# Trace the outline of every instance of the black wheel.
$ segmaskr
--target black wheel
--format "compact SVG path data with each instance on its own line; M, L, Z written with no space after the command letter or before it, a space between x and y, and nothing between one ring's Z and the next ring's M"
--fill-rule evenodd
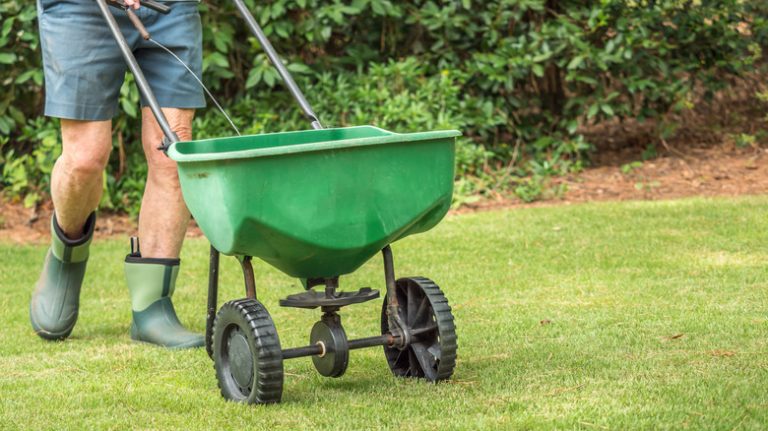
M396 376L422 378L434 382L450 378L455 367L457 344L454 320L448 301L438 286L431 280L421 277L399 279L396 283L396 293L400 308L400 317L412 335L411 343L402 350L395 347L384 346L385 355L390 368ZM387 313L387 300L385 299L382 311L382 335L390 332Z
M264 306L255 299L242 299L225 303L217 314L213 329L213 357L218 383L223 397L229 400L251 404L277 403L281 400L283 381L283 368L282 353L276 329L271 317Z

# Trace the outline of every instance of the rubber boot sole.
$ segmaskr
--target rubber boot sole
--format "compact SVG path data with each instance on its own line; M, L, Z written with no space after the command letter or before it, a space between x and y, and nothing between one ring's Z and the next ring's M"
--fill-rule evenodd
M46 340L51 341L62 341L70 336L77 322L77 319L68 327L63 330L59 332L52 332L42 329L38 323L35 320L31 311L33 306L30 303L30 322L36 334L40 337Z

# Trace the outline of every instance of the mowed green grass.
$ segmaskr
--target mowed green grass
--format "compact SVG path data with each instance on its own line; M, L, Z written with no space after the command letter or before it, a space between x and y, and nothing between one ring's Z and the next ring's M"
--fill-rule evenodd
M46 247L0 244L0 305L2 312L0 338L0 429L365 429L388 428L413 430L494 429L766 429L768 423L768 197L734 199L594 204L487 212L449 217L431 232L403 240L393 246L398 276L422 275L435 279L453 305L459 339L459 358L453 380L439 385L391 377L380 348L352 351L348 373L338 380L319 377L308 358L286 361L283 403L270 406L248 406L225 402L219 394L211 362L203 350L174 352L129 341L130 308L121 262L128 249L127 240L96 240L82 297L81 318L70 340L50 344L35 337L28 322L28 302ZM278 326L283 348L305 344L317 311L279 308L277 299L301 291L298 283L260 262L256 265L259 294ZM198 330L204 330L208 243L201 239L186 242L176 301L182 320ZM373 336L379 326L380 301L346 308L341 314L350 337ZM356 273L342 278L342 287L384 286L378 256ZM243 297L241 275L235 259L223 260L221 301Z

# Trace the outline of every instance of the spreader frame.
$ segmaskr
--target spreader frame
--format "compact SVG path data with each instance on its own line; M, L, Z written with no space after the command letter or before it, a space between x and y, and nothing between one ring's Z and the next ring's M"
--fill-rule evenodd
M396 347L401 349L408 346L413 335L406 327L401 326L398 320L396 311L399 306L394 291L396 282L392 252L390 246L386 246L382 251L385 281L387 293L388 314L396 316L390 318L390 332L380 335L348 341L349 350L353 350L378 346ZM218 305L218 293L220 258L220 253L211 245L209 255L209 280L208 284L205 345L208 355L213 358L213 347L212 343L214 322ZM238 257L243 273L246 298L257 300L255 277L250 256ZM303 357L321 355L325 349L319 345L311 345L300 347L282 349L283 359L291 359ZM342 307L321 307L324 315L334 315ZM331 285L326 287L326 295L333 296L336 292L337 286ZM328 279L330 285L333 279Z
M341 377L347 369L349 350L383 346L388 365L396 376L423 378L432 382L447 379L452 375L456 359L456 338L454 320L447 300L437 285L423 277L396 279L391 247L388 243L381 249L386 295L382 310L381 334L352 340L346 338L339 313L341 307L378 298L378 292L365 287L356 294L338 292L339 276L350 271L327 270L337 275L329 277L310 277L303 280L308 294L299 294L281 301L281 305L305 308L321 308L322 315L311 331L309 345L282 349L271 316L258 300L252 256L232 253L241 263L246 298L225 303L217 313L221 253L214 246L210 246L205 342L206 353L213 359L223 396L232 400L251 403L273 403L281 400L283 385L282 360L311 357L316 369L324 376ZM179 142L109 8L114 7L125 11L139 32L146 38L150 38L137 16L120 0L95 0L123 56L164 135L162 143L157 147L166 153ZM317 116L253 16L241 0L232 0L249 28L258 40L313 129L324 129ZM456 131L426 133L409 139L387 132L387 136L356 143L358 152L362 144L370 146L419 140L433 142L438 139L452 139L449 154L453 156ZM438 202L442 204L421 215L429 219L417 232L429 229L443 217L450 202L449 191ZM169 13L169 7L151 0L143 0L142 4L161 13ZM400 238L394 235L370 248L369 257L385 243ZM349 146L350 142L315 143L330 146ZM325 288L324 295L309 290L323 284Z

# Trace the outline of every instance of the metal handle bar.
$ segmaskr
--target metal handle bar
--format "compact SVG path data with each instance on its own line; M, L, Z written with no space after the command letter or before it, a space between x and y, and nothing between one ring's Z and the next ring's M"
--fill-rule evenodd
M134 77L140 92L145 98L164 135L163 143L158 149L167 151L171 144L179 142L178 136L174 133L161 109L157 100L122 33L113 15L109 10L109 6L120 8L129 12L129 17L145 39L149 36L139 20L125 4L122 0L95 0L99 7L121 51L126 62ZM261 28L245 5L242 0L234 0L235 5L246 22L249 28L262 46L268 57L285 83L289 91L300 106L304 114L310 121L313 129L322 129L323 127L301 90L298 86ZM169 12L170 8L153 0L140 0L143 5L164 14Z
M311 121L311 125L313 129L322 129L323 127L304 95L285 66L272 45L255 19L242 0L234 0L235 5L246 22L250 30L258 40L268 57L284 81L289 91L300 106L306 117Z
M170 125L162 111L158 102L133 54L131 49L120 30L118 25L114 17L110 11L106 0L95 0L100 8L101 12L107 23L121 51L126 62L134 77L140 92L144 95L164 135L163 142L159 149L167 150L170 145L179 141L178 137L173 131Z

